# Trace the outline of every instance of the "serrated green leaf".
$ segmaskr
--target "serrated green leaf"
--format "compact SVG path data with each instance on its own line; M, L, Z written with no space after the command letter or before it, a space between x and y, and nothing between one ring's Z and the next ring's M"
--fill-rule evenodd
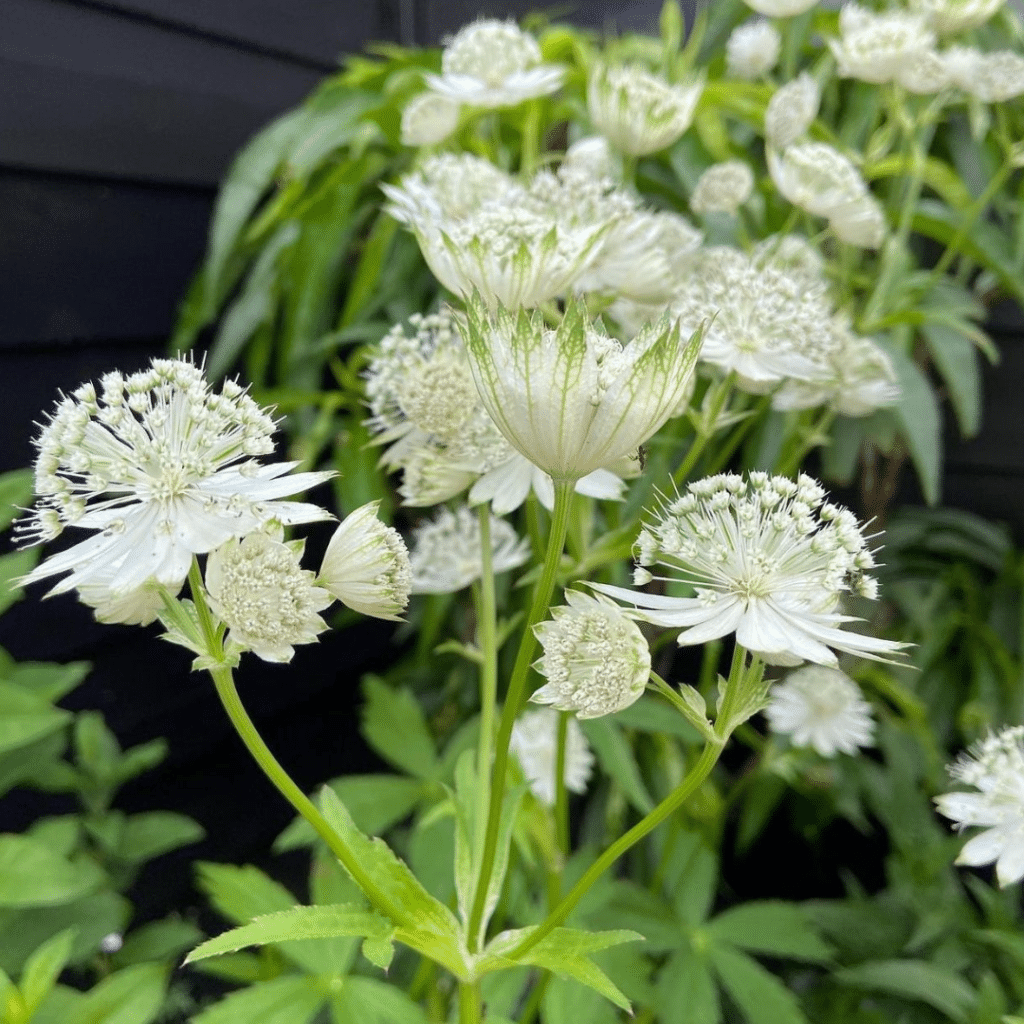
M168 972L164 965L142 964L123 969L103 979L78 1002L63 1024L149 1024L157 1018L163 1005Z
M350 977L345 982L341 990L332 997L332 1024L427 1024L427 1018L423 1010L419 1007L400 989L374 978Z
M644 815L654 808L654 803L640 775L633 753L618 724L610 718L593 718L579 723L601 766L621 788L628 802Z
M49 700L28 690L8 682L0 682L0 754L18 749L57 732L66 726L73 718L69 712L53 707Z
M174 849L200 841L205 835L205 830L194 820L184 815L167 811L153 811L132 815L126 819L117 852L119 857L131 863L142 863Z
M12 665L2 673L3 682L32 693L50 702L55 702L68 694L84 680L91 668L89 662L76 662L65 664L58 664L42 662L20 662Z
M272 1024L307 1024L325 1003L327 998L319 978L303 976L286 976L269 981L261 982L241 991L231 993L193 1018L191 1024Z
M258 917L249 924L231 930L206 941L190 952L185 960L186 964L224 953L233 952L251 945L261 945L309 939L318 939L353 936L386 939L395 932L393 926L381 916L354 904L319 906L296 906L286 910Z
M751 1024L808 1024L806 1019L794 994L780 981L754 960L729 945L710 943L705 947L706 955L724 989Z
M941 417L935 393L921 369L907 356L893 349L891 354L902 394L899 402L891 410L906 440L926 500L930 505L939 501L942 457Z
M816 933L805 914L798 905L780 901L759 901L742 904L725 911L712 920L706 927L707 932L714 940L729 943L749 952L813 962L825 962L831 958L833 951Z
M20 508L28 506L32 500L34 485L34 473L32 469L12 470L0 475L0 532L7 530L20 513Z
M24 589L12 582L27 574L34 566L38 558L38 551L33 549L13 551L0 556L0 614L2 614L22 597Z
M969 438L977 434L981 421L982 385L981 374L977 349L971 339L949 326L939 323L929 322L921 325L920 331L928 346L928 350L946 385L956 413L962 435Z
M374 938L365 938L361 946L362 955L374 965L386 973L389 968L394 956L394 946L390 939L382 937Z
M200 862L196 864L198 887L209 897L215 909L227 919L245 925L258 916L291 909L297 902L293 894L257 868L250 865L240 866Z
M544 1024L617 1024L621 1016L600 994L592 990L584 989L574 980L561 978L556 976L549 981L542 1003ZM490 1023L490 1014L486 1019Z
M838 983L926 1003L943 1013L956 1022L966 1022L976 1001L976 995L972 987L963 978L949 970L922 960L888 960L870 962L835 971L831 977Z
M433 779L437 769L437 756L434 743L419 705L409 690L396 690L378 677L367 676L364 682L365 703L363 708L362 731L367 740L380 755L396 767L422 779Z
M670 898L680 920L693 928L701 926L710 911L716 890L718 875L718 860L706 846L700 834L689 832L679 832L674 835L668 857L664 883L665 892Z
M102 879L102 871L90 862L73 862L51 850L41 842L23 835L1 835L0 840L0 907L41 907L72 902L98 887Z
M20 982L20 991L30 1018L54 986L61 972L66 965L70 956L75 936L75 928L70 928L62 931L35 950L25 965Z
M689 949L683 948L677 950L669 959L659 974L656 987L658 1018L662 1024L717 1024L721 1019L721 1007L715 982L707 966L702 959Z
M409 814L426 792L424 785L420 780L394 775L364 775L341 778L327 783L348 809L357 827L365 833L376 835L382 834ZM274 844L275 851L282 852L314 843L316 835L309 823L300 817L293 822L279 835Z
M118 968L135 964L156 961L177 960L180 955L201 941L203 933L193 924L174 916L148 923L131 931L125 939L122 947L111 959Z

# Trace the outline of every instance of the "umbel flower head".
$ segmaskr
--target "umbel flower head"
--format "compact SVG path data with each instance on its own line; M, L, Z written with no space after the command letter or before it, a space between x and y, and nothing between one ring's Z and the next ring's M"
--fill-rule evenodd
M693 588L694 597L677 597L648 594L620 587L592 584L599 591L635 605L637 617L662 626L681 628L678 644L699 644L734 632L738 643L770 664L795 665L804 660L835 667L834 649L876 660L889 660L904 644L847 631L841 627L852 619L841 612L841 600L848 592L874 599L877 583L867 572L876 563L853 513L826 501L823 488L804 474L797 480L751 472L748 479L730 473L693 482L682 496L664 500L654 519L641 532L635 548L639 565L634 577L638 586L654 578L647 567L659 565L668 570L664 582L684 582Z
M1002 887L1024 878L1024 726L1013 726L985 738L949 768L952 779L978 792L952 792L935 797L940 812L957 823L959 829L976 826L984 830L968 841L957 858L957 863L974 866L995 862L997 880Z
M250 650L263 660L274 662L289 662L294 654L294 645L312 642L328 627L318 613L334 602L329 591L315 585L314 574L300 567L303 541L282 542L279 530L273 535L257 530L240 539L232 538L211 553L207 561L205 579L211 609L228 627L227 644L236 651Z
M805 71L781 87L772 96L765 111L765 137L769 146L781 152L804 136L818 115L820 103L820 89L816 80Z
M854 755L859 748L872 745L874 726L870 704L863 698L858 685L840 670L820 665L808 665L789 674L784 682L772 686L769 701L765 713L772 733L790 736L793 744L799 747L811 747L823 757L834 757L837 752Z
M439 504L469 489L469 503L490 502L495 514L505 514L520 506L532 490L548 509L553 505L554 487L550 477L513 448L499 430L483 404L474 381L469 356L449 309L428 316L414 315L406 325L398 324L381 341L366 374L367 399L372 413L369 423L379 443L389 445L381 459L383 466L404 473L400 491L406 504L420 506ZM599 470L579 480L576 490L593 497L615 500L621 497L624 485L619 476L609 470Z
M753 174L748 164L739 160L731 160L711 165L703 172L696 185L690 199L690 207L696 214L719 213L734 214L751 196L754 183Z
M951 46L940 55L950 83L984 103L1004 102L1024 94L1024 56L1009 50L983 52L973 47Z
M943 36L959 33L975 28L986 22L1005 5L1005 0L911 0L911 8L924 17L930 27Z
M514 724L510 740L510 749L515 755L533 794L544 805L553 807L556 797L555 775L557 760L557 739L559 716L557 712L547 708L523 712ZM567 723L564 781L566 788L573 793L584 793L592 771L594 757L578 723L573 717Z
M696 106L704 89L703 79L680 85L674 85L639 67L601 65L592 72L588 85L587 97L589 114L594 125L616 150L622 153L638 156L656 152L672 144L690 127Z
M525 100L554 92L561 86L564 75L564 67L543 64L541 52L536 40L510 20L481 19L463 27L454 37L448 39L442 54L442 76L426 75L425 79L430 89L457 102L477 107L494 108L513 106Z
M699 352L700 330L685 341L677 324L665 320L646 327L625 347L589 322L584 304L571 300L557 329L548 329L540 313L511 312L501 307L491 313L476 299L469 306L465 337L477 385L487 410L510 443L529 460L557 481L575 480L635 456L637 449L669 419L685 394Z
M209 387L200 368L183 359L154 359L149 369L126 376L113 372L61 399L34 443L38 453L35 466L36 507L19 525L21 536L35 542L53 539L70 526L94 532L92 536L44 561L23 579L27 584L68 572L51 593L99 583L112 598L133 591L152 579L174 591L184 582L194 554L207 553L233 537L241 537L272 522L295 524L332 518L328 512L312 504L280 500L329 479L331 472L288 474L298 463L261 464L256 457L273 453L274 420L236 382L226 381L218 395Z
M921 15L905 10L892 10L876 13L855 3L848 3L842 7L839 21L840 39L827 39L828 44L837 62L839 76L880 84L897 80L902 67L922 52L933 49L936 41L935 35Z
M775 26L765 19L753 19L736 27L732 32L726 44L727 73L732 77L747 80L756 80L771 71L777 63L781 52L781 37Z
M433 145L449 137L458 125L460 107L457 102L445 96L427 91L411 98L403 110L401 120L401 140L403 145L410 146Z
M650 676L651 660L647 641L634 622L625 616L616 604L601 596L595 597L576 591L567 591L565 605L552 609L551 618L536 625L534 631L543 649L543 654L533 666L548 681L530 697L536 703L547 704L560 711L572 711L582 720L619 712L634 703L643 693Z
M477 514L466 506L460 506L453 512L445 507L441 508L436 517L415 529L410 557L413 593L455 593L479 579L482 575L481 536ZM490 516L491 557L493 572L497 574L525 564L530 554L529 541L519 538L512 526L504 520Z
M379 500L359 507L348 515L337 528L325 552L317 583L351 609L363 615L396 621L407 605L411 588L411 571L409 555L404 542L397 531L383 523L377 516Z

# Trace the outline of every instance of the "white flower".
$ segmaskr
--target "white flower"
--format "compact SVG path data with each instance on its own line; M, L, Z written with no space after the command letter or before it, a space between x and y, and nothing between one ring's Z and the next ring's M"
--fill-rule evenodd
M401 120L401 141L404 146L424 146L438 143L449 137L458 125L460 108L458 102L436 93L427 92L412 97L403 110Z
M752 260L739 251L724 246L705 249L697 272L669 309L678 319L684 333L707 323L700 359L717 367L724 373L734 372L741 387L753 393L766 393L788 378L818 379L834 339L827 325L831 312L823 279L815 283L770 262Z
M949 68L942 54L933 49L924 49L914 53L899 69L896 76L896 81L909 92L920 95L933 95L952 84Z
M849 2L841 10L839 22L841 38L826 40L837 62L839 77L850 77L873 83L884 83L896 80L902 68L919 53L934 48L936 40L935 35L921 15L899 9L876 13Z
M602 596L595 597L576 591L566 591L567 604L552 609L550 619L535 625L534 630L544 653L533 666L548 681L530 697L534 702L550 705L557 710L574 712L581 720L619 712L634 703L643 693L650 676L651 660L648 644L636 624L624 615L617 605Z
M636 606L635 616L662 626L680 628L679 644L699 644L735 632L738 643L770 664L794 665L804 660L835 667L834 649L876 660L888 660L905 645L844 630L841 626L852 619L841 612L840 601L848 592L874 599L878 585L866 572L876 564L855 517L847 510L825 501L824 489L803 474L797 480L751 472L748 480L728 473L691 483L684 495L664 501L654 520L641 531L635 548L640 566L634 576L638 584L654 578L645 566L662 565L670 572L664 580L691 585L694 597L677 597L648 594L624 588L593 584L595 589Z
M757 12L770 17L791 17L802 13L808 10L816 4L819 0L745 0L748 6Z
M412 334L399 324L383 338L366 374L367 398L373 415L369 423L379 442L390 444L380 460L387 468L404 472L400 491L406 504L421 506L437 504L470 489L470 503L489 501L495 514L505 514L520 506L532 489L547 508L553 507L554 487L550 477L536 467L510 445L485 408L474 381L469 355L448 310L426 317L415 315L409 319ZM577 482L577 492L605 499L620 499L625 486L617 474L600 469Z
M542 55L536 40L510 20L482 19L465 26L448 41L442 54L442 76L426 75L425 79L430 89L455 101L476 107L495 108L513 106L525 100L552 93L561 87L564 76L563 66L541 64Z
M412 230L423 230L436 225L464 219L483 203L521 190L512 177L486 160L469 154L445 154L433 155L424 160L417 170L403 177L399 185L384 184L380 187L390 201L386 207L387 213Z
M409 555L401 536L377 517L380 501L374 501L355 509L339 524L325 552L317 582L348 607L362 614L383 619L397 620L407 605L411 586L411 573Z
M617 165L616 159L612 153L607 140L602 136L589 136L580 139L568 147L563 157L561 168L584 174L595 180L612 179L616 178L621 169Z
M544 805L553 807L556 797L555 774L557 759L557 739L559 716L556 711L545 708L523 712L514 724L510 740L510 750L515 754L533 794ZM574 793L584 793L592 771L594 757L578 723L573 717L567 723L565 763L563 777L567 789Z
M694 188L690 201L690 209L700 215L717 212L733 214L751 197L754 183L753 173L745 162L738 160L731 160L709 166L702 174Z
M35 469L36 508L18 527L33 542L53 539L69 526L94 531L93 536L49 558L23 578L29 584L68 571L51 594L97 582L115 595L125 595L152 579L173 590L187 577L193 554L204 553L273 521L290 524L330 519L329 513L312 504L278 500L330 479L330 472L287 475L298 463L261 464L255 456L273 453L274 420L236 383L228 380L215 395L197 366L180 359L154 359L150 368L125 377L115 371L102 378L99 389L88 383L60 401L34 443L38 452Z
M816 80L806 72L802 72L799 76L779 88L772 96L767 106L765 116L765 137L769 146L777 150L784 150L805 135L817 116L820 104L820 89Z
M770 267L784 273L801 283L803 287L820 291L825 287L824 262L820 253L805 236L787 234L770 236L755 245L750 254L751 263L760 268Z
M772 685L770 699L765 711L772 733L791 736L794 746L814 748L820 756L832 758L838 752L854 755L859 748L872 745L874 725L870 703L864 700L856 683L840 670L820 665L809 665L791 673L784 683Z
M112 590L110 586L98 581L82 584L78 587L77 592L80 601L93 609L97 622L108 624L147 625L156 619L164 607L160 584L150 580L129 591L120 592ZM172 598L180 588L173 588Z
M462 589L480 578L482 571L480 529L477 514L466 506L460 506L454 513L448 508L441 508L434 520L425 523L414 530L410 556L413 593L452 593ZM504 520L491 516L490 531L493 570L496 575L526 563L530 554L529 542L518 537L511 525Z
M952 83L968 94L985 103L1003 102L1024 94L1024 58L1012 51L982 52L970 47L955 46L950 48L942 55Z
M950 35L966 31L979 26L989 20L1005 4L1005 0L911 0L911 7L924 16L930 27L941 35Z
M953 792L937 796L936 802L941 813L956 822L959 828L978 826L985 829L967 842L957 859L958 864L977 866L995 862L997 879L1002 887L1024 878L1024 726L1013 726L985 738L948 769L955 780L978 791L973 793Z
M644 155L664 149L679 138L690 126L697 103L703 91L703 79L680 85L674 85L638 67L601 65L592 72L588 85L587 97L589 114L594 125L618 151L631 155Z
M727 72L729 76L745 80L755 80L768 73L777 64L781 49L781 37L774 25L763 19L753 19L738 26L732 31L726 44Z
M584 305L571 301L557 329L548 329L541 314L513 313L500 307L491 313L474 302L469 310L466 338L475 377L486 408L506 438L519 452L556 480L574 480L630 457L673 413L687 389L699 348L699 333L685 341L677 325L664 321L646 328L626 346L589 324Z
M236 650L250 650L265 661L289 662L294 654L294 645L312 642L328 627L318 613L334 602L329 591L315 585L313 573L300 567L303 541L284 542L260 530L239 539L231 539L212 552L207 560L205 580L211 610L229 627L227 640Z
M850 417L868 416L879 408L898 402L901 392L890 357L874 342L853 333L847 318L835 315L830 323L837 342L835 348L827 353L827 362L823 365L820 380L787 380L772 398L772 407L780 410L805 409L830 404L839 414Z
M871 194L859 172L849 159L828 144L811 142L789 146L782 155L769 147L766 152L768 168L773 181L781 194L792 203L809 213L827 218L836 235L849 244L873 248L881 244L886 230L886 222L880 205Z

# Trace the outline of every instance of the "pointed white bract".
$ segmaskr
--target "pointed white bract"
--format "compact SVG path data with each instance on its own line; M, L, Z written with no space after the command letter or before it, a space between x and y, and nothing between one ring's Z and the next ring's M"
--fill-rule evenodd
M408 603L411 587L411 572L409 555L403 540L395 529L384 524L378 517L379 500L357 508L340 523L330 541L324 556L317 582L345 605L358 613L382 619L397 620Z
M773 685L765 712L771 732L790 737L794 747L812 747L821 756L831 758L837 753L856 754L859 748L873 745L874 726L871 706L863 697L857 684L840 670L820 665L809 665L789 674L784 682Z
M457 102L445 96L430 92L426 92L411 98L403 110L401 120L401 141L404 146L420 146L433 145L442 141L450 136L458 125L460 107Z
M574 712L581 720L615 713L633 704L643 693L650 676L651 660L647 642L635 623L625 616L615 603L601 596L595 597L576 591L566 591L566 604L552 609L551 618L536 625L534 631L544 653L533 666L548 681L531 696L533 702L550 705L557 710Z
M555 776L557 760L557 735L559 716L556 711L545 708L523 712L513 726L509 749L516 757L533 794L545 806L553 806L556 798ZM563 776L567 790L574 793L584 793L594 765L594 756L577 721L571 717L567 724L565 765Z
M694 597L678 597L650 594L625 588L593 584L594 589L635 606L634 616L662 626L680 628L679 644L699 644L734 633L738 643L770 664L795 665L804 660L835 667L837 659L831 648L875 660L890 660L906 645L849 631L843 627L852 618L842 612L842 600L848 593L874 599L878 584L867 572L876 563L853 513L826 501L826 492L811 478L801 475L797 480L751 472L748 479L732 474L717 475L691 484L683 495L664 501L636 542L638 586L654 578L648 567L662 566L664 582L683 582L693 588Z
M747 80L755 80L765 75L776 66L781 52L781 37L775 26L765 19L753 19L736 27L732 32L726 44L727 74L732 77Z
M592 72L588 85L587 98L589 114L594 125L617 151L636 156L657 152L672 144L688 129L704 87L703 79L676 86L639 67L601 65Z
M481 578L482 570L480 526L477 513L466 506L460 506L454 512L444 506L433 519L414 529L410 557L413 593L454 593ZM490 519L491 556L493 572L497 574L522 565L530 558L529 540L519 538L509 523L492 515Z
M211 610L228 627L227 642L228 650L251 651L265 661L286 663L292 659L295 645L313 642L328 627L318 613L330 606L334 599L327 590L315 585L314 573L300 567L303 542L282 542L279 531L274 535L257 530L240 539L231 539L210 554L206 565L205 582Z
M154 359L150 368L130 375L108 373L97 388L88 383L60 401L34 443L38 453L35 466L36 507L18 526L21 538L33 543L53 539L70 526L91 531L92 536L44 561L23 579L27 584L67 572L51 593L96 585L109 592L108 598L123 597L152 579L174 591L188 575L192 558L271 523L296 524L332 518L328 512L312 504L280 500L331 478L332 472L290 474L297 462L263 465L256 457L272 453L275 422L236 382L228 381L215 394L198 367L182 359Z
M500 307L492 313L476 300L469 307L465 337L479 391L490 415L513 447L557 481L573 481L635 455L639 446L655 433L676 410L688 386L700 346L699 332L684 340L678 325L665 320L647 327L625 346L590 324L584 304L571 301L557 329L548 328L541 314L514 313Z
M781 151L800 140L807 132L817 117L820 105L820 88L816 80L805 71L778 89L769 100L765 114L765 138L768 146Z
M952 792L935 797L939 812L956 822L958 828L979 827L983 830L968 841L957 858L957 864L977 866L995 862L999 886L1006 886L1024 878L1024 726L1013 726L986 737L949 768L953 780L977 792Z
M690 207L693 212L701 215L709 213L723 213L734 214L751 196L754 184L753 174L748 164L739 160L731 160L709 166L703 173L696 184L690 199Z
M382 340L366 374L367 397L372 414L369 424L379 443L388 445L380 462L389 469L402 471L403 479L399 489L405 504L416 506L439 504L468 490L470 504L489 502L495 514L505 514L519 507L532 491L549 510L553 506L554 488L551 478L511 446L487 412L474 381L469 355L448 309L428 316L414 315L406 325L397 325ZM625 467L614 467L614 472L602 469L579 480L575 489L580 493L605 499L621 499L625 486L620 475L630 475Z
M536 40L510 20L481 19L465 26L447 42L442 54L442 76L426 75L425 79L430 89L459 103L484 108L499 108L517 105L525 100L549 94L560 88L566 71L562 66L543 64L541 52Z

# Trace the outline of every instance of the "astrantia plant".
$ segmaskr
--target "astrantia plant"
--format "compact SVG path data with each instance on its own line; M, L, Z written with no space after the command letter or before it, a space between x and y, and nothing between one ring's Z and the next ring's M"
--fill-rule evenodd
M807 0L709 5L686 40L679 7L666 3L660 36L602 40L570 29L481 20L456 33L439 53L392 48L381 58L355 60L312 101L252 144L226 183L209 260L184 310L179 341L228 308L207 362L220 375L241 353L255 389L210 387L195 364L173 359L64 399L39 441L38 500L24 536L46 541L73 525L93 535L28 575L76 592L104 621L163 622L167 638L191 649L268 778L303 818L286 836L318 844L314 906L284 905L199 947L193 961L269 943L294 967L223 1002L230 1010L348 952L308 986L312 1014L372 1018L353 993L368 985L389 1021L552 1024L626 1019L858 1024L863 1019L989 1021L1024 1004L1019 977L982 951L1017 947L989 936L1017 917L974 878L969 902L951 865L956 851L931 807L947 742L971 743L997 722L983 696L1020 685L1012 652L959 708L907 667L912 645L880 595L927 619L913 581L876 582L889 499L908 460L930 501L939 497L941 407L946 398L966 433L977 428L982 299L1019 298L1019 140L1024 130L1011 13L979 0L823 8ZM366 682L365 737L397 773L336 780L314 803L298 789L249 723L232 680L252 656L279 662L323 634L334 598L357 614L398 621L392 670ZM887 829L888 865L838 864L855 897L745 903L744 851L792 819L784 861L836 848L830 828ZM1020 876L1013 732L987 741L957 779L979 791L939 797L944 814L985 830L964 847L962 864L996 863L1000 882ZM331 477L346 511L318 571L286 529L329 517L294 496ZM274 421L261 402L278 401L301 464L271 462ZM321 866L329 861L348 874L324 897Z

